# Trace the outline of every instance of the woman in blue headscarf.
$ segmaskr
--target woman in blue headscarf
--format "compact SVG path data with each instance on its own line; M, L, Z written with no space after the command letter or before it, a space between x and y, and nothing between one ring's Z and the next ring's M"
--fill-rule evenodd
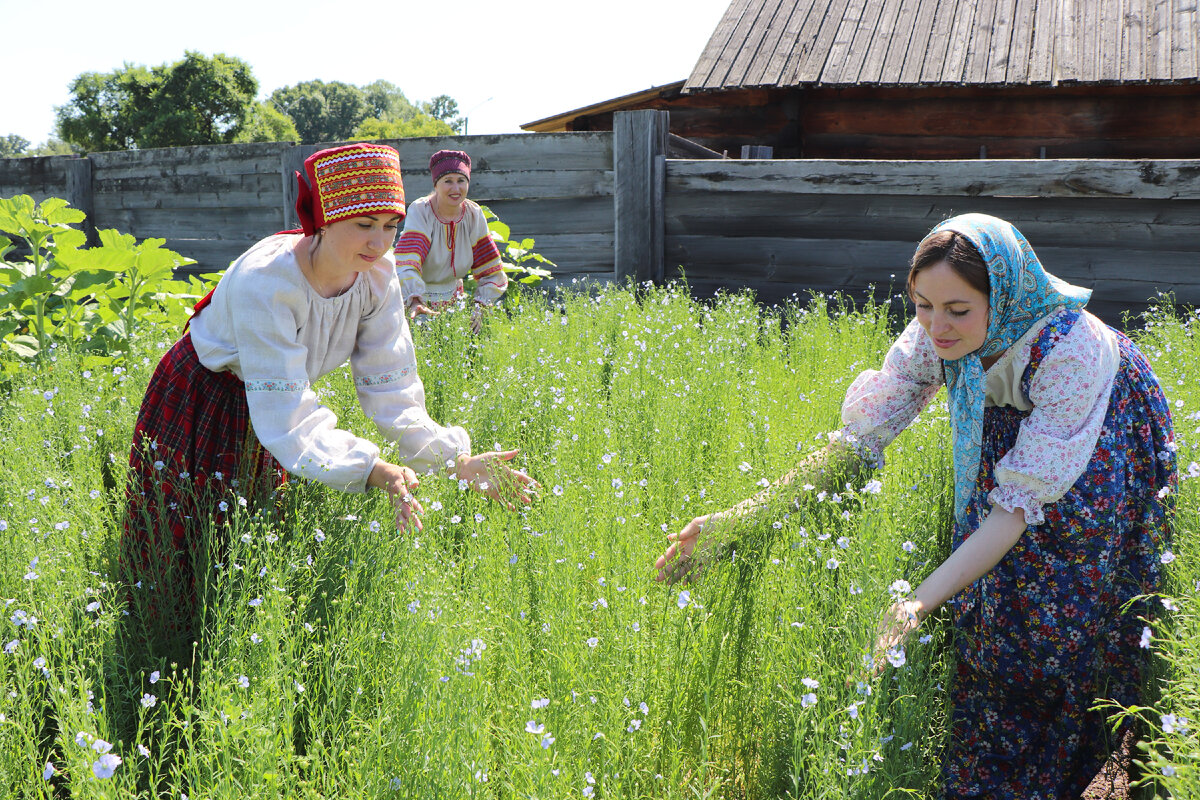
M891 347L881 369L861 373L847 392L842 412L844 428L829 449L779 482L775 488L801 478L837 489L859 460L881 464L883 448L946 386L953 434L955 512L951 555L906 599L893 606L884 620L878 650L899 646L927 614L948 603L959 655L952 693L952 728L942 769L946 797L1075 798L1087 787L1124 731L1110 734L1103 712L1091 710L1100 698L1136 704L1148 676L1143 620L1153 615L1153 602L1134 599L1160 590L1178 474L1170 410L1151 367L1130 340L1083 309L1091 291L1067 284L1044 270L1029 244L1012 224L983 214L965 214L940 223L917 247L907 281L917 315ZM704 525L752 513L770 495L770 491L725 513L696 518L677 534L658 564L660 579L677 579L691 567L692 553Z

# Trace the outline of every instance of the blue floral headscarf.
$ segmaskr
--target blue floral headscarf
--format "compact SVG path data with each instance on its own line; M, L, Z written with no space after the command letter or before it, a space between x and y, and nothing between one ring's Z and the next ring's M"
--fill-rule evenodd
M1091 290L1069 284L1045 271L1025 237L1010 223L988 215L972 213L953 217L936 226L929 235L948 230L964 235L979 252L987 268L989 280L989 316L985 342L977 350L959 359L944 362L952 427L955 476L955 520L961 521L974 491L980 464L986 379L980 358L1001 353L1016 342L1038 321L1058 309L1081 309L1090 297Z

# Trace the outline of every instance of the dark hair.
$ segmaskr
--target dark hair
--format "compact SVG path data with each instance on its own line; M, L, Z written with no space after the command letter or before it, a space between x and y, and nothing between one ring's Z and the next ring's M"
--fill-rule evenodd
M914 280L920 271L943 261L947 263L953 271L973 288L990 298L990 283L987 268L979 252L965 235L953 231L945 230L929 236L921 242L913 256L906 284L909 296L913 294Z

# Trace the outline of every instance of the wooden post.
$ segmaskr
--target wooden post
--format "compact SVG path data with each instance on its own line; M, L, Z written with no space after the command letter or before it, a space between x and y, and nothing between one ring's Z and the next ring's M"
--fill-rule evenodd
M741 159L773 159L773 146L743 145L741 149Z
M615 112L613 127L615 242L615 273L618 281L630 276L637 282L650 281L661 282L665 275L664 199L665 193L665 160L668 138L669 113L660 109Z
M283 205L281 211L282 215L281 220L282 230L294 229L300 227L299 220L295 212L295 205L297 198L296 172L303 174L305 159L319 148L315 145L296 145L283 150L281 158L282 188Z
M91 246L99 245L94 218L94 206L92 180L92 162L88 157L70 159L66 163L66 198L71 205L87 214L81 228L87 236L87 243Z

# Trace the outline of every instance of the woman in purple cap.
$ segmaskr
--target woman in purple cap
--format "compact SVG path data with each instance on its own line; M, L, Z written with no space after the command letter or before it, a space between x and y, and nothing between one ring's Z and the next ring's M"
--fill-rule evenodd
M466 152L441 149L429 159L434 191L410 204L403 232L394 249L397 270L410 316L433 315L454 303L463 293L463 278L469 273L477 282L474 294L475 311L472 316L472 329L478 333L483 309L497 303L506 290L508 283L495 242L491 239L483 213L479 205L467 199L470 183L471 160Z

